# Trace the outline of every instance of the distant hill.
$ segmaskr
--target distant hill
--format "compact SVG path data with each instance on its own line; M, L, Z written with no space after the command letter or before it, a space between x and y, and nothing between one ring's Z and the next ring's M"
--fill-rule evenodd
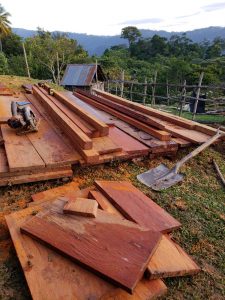
M83 46L84 49L88 51L89 55L101 55L106 49L119 44L127 44L126 40L120 38L120 35L110 36L102 36L82 34L78 33L66 32L69 37L77 40L79 44ZM189 38L195 42L202 42L203 40L207 40L211 41L217 37L225 38L225 27L209 27L207 28L198 29L186 32L188 38ZM140 30L144 38L149 38L156 34L163 37L169 38L175 34L180 35L185 32L169 32L161 30L162 31L146 30ZM13 28L13 32L24 38L30 37L36 34L37 31L18 28Z

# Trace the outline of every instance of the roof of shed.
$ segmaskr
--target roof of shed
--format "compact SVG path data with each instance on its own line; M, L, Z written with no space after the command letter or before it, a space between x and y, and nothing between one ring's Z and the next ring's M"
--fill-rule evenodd
M67 86L65 85L72 86L90 86L95 74L96 74L96 64L68 64L63 77L61 81L60 85ZM100 72L101 75L99 79L101 80L105 80L105 76L100 66L98 65L97 64L98 70L98 77Z

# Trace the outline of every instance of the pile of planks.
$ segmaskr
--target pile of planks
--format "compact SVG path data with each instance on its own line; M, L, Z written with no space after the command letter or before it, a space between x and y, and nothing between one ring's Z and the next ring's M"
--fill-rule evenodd
M95 186L80 190L75 182L70 183L64 186L36 194L32 196L33 201L28 208L6 216L6 220L33 299L87 299L126 299L142 300L153 299L165 293L167 288L162 278L197 274L200 269L191 258L171 237L171 232L182 226L179 222L129 182L121 181L95 181Z
M11 96L0 96L0 140L5 141L0 144L0 186L72 176L72 165L79 164L83 166L103 163L115 160L124 160L142 156L175 155L180 147L184 147L205 142L216 130L210 127L190 121L147 107L138 104L99 90L94 90L95 95L78 89L74 94L67 92L60 92L53 90L47 84L32 85L32 94L20 94L16 99ZM17 137L14 130L8 127L6 123L11 114L10 107L11 101L29 101L32 109L40 121L39 132ZM31 85L23 85L27 88L31 89Z

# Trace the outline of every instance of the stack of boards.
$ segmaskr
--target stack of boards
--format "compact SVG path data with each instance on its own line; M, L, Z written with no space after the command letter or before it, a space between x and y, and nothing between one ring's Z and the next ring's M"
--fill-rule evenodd
M0 186L73 176L71 168L74 164L87 165L93 165L118 160L125 160L148 155L175 155L179 147L184 147L193 144L199 144L205 142L211 135L215 134L215 129L193 122L150 108L134 103L102 91L95 90L96 96L84 91L78 90L73 94L69 92L57 92L45 84L32 86L32 94L22 94L17 98L10 96L0 96L0 122L1 126L0 139L4 141L0 146ZM11 114L10 107L11 101L30 101L32 109L40 121L38 133L31 133L21 136L17 136L14 130L8 127L6 123Z
M179 222L129 182L121 181L96 181L94 186L80 190L75 182L68 183L67 185L33 195L32 200L28 208L6 216L6 220L33 299L68 299L86 300L90 299L141 300L153 299L165 293L167 288L162 278L197 274L199 268L188 254L172 240L170 233L181 226ZM96 212L91 215L86 214L91 210Z

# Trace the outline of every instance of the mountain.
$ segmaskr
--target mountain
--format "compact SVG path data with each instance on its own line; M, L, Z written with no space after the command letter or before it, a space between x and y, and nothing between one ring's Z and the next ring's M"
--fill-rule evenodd
M111 47L115 45L123 44L127 44L126 40L120 38L120 35L110 36L103 36L83 34L78 33L66 32L69 38L76 39L80 45L82 45L84 49L88 51L89 55L101 55L106 49ZM205 40L212 41L215 37L220 37L225 39L225 27L209 27L207 28L197 29L190 31L186 32L187 37L196 42L201 42ZM180 35L185 32L169 32L161 30L162 31L148 30L144 29L140 30L144 38L149 38L156 34L163 37L170 38L173 34ZM30 37L36 34L37 31L18 28L13 28L13 32L20 36L24 38Z

